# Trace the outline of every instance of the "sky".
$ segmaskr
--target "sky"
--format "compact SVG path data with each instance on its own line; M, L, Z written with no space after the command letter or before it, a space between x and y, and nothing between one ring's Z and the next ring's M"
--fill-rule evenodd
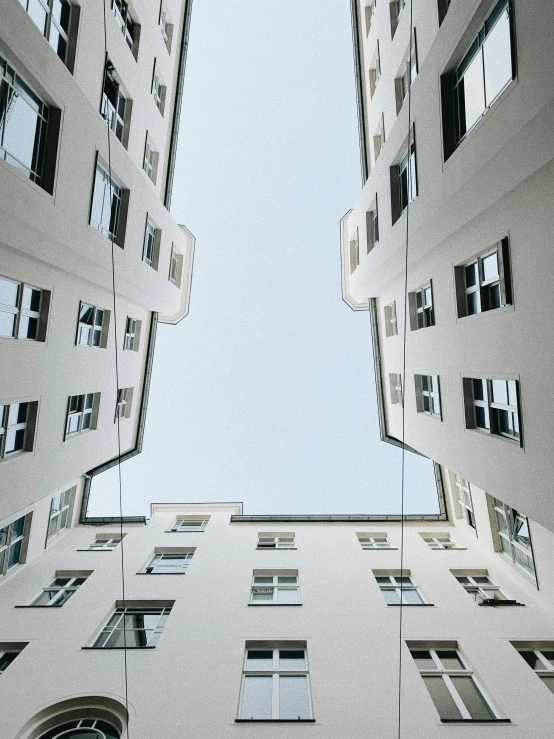
M245 514L392 514L400 512L401 451L380 441L372 359L369 313L352 311L341 299L339 220L357 201L361 184L349 0L232 0L194 0L172 208L175 219L188 227L197 238L189 316L176 326L159 325L142 455L122 464L124 514L148 515L150 502L243 501ZM436 513L437 498L431 461L406 454L405 513ZM118 515L117 470L94 478L89 514Z

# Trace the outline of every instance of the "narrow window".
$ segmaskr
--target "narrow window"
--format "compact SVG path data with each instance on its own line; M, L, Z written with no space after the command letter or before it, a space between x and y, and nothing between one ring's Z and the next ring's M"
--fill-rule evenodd
M455 475L454 481L457 493L457 499L463 517L468 525L474 529L476 529L475 517L473 508L470 483L466 480L457 475Z
M162 79L156 60L154 60L153 74L151 91L156 105L163 117L164 114L166 91L167 89Z
M449 533L437 533L433 534L429 533L420 533L425 543L433 550L455 550L461 547L457 547L455 542L451 540Z
M255 570L253 576L251 591L250 603L254 605L294 605L300 603L298 576L298 571L280 571L277 573L267 570Z
M183 255L178 252L174 245L172 245L170 260L169 281L177 287L180 288L181 284L182 273Z
M100 399L100 393L89 393L87 394L70 396L68 400L68 406L65 429L65 437L79 434L96 428L97 418Z
M394 300L392 303L384 307L385 333L386 337L389 337L398 335L397 318L396 307L396 303Z
M379 227L378 204L378 197L376 193L374 205L370 210L366 212L366 222L367 244L367 254L371 251L379 241Z
M396 30L398 26L400 17L405 5L406 0L392 0L389 7L390 13L391 33L391 37L394 37Z
M381 75L381 66L380 57L379 40L377 40L377 46L374 58L371 66L369 70L370 98L372 98L375 92L376 87Z
M125 350L138 351L139 346L142 321L128 317L127 316L123 349Z
M77 590L86 580L90 573L81 576L74 573L60 573L50 585L42 590L41 594L32 601L31 605L35 606L54 607L61 607L72 597Z
M126 601L127 606L117 607L100 634L93 643L92 647L98 649L137 648L150 648L155 647L160 637L165 624L171 611L171 605L159 605L154 601L151 607L133 607L132 602Z
M155 554L150 559L144 571L146 574L184 574L188 568L194 554L194 550L186 550L160 551L156 550Z
M110 315L110 311L82 302L79 307L79 312L77 336L76 344L86 346L106 348L109 329Z
M418 196L416 152L415 133L415 126L412 127L410 131L409 143L399 159L396 160L398 163L392 165L390 169L391 197L392 218L393 226L401 215L408 206Z
M54 497L51 502L48 527L47 532L47 540L57 535L70 525L70 512L72 500L72 494L75 489L69 489Z
M295 549L295 537L294 533L273 534L261 532L258 534L257 549Z
M25 552L30 526L30 517L22 516L11 523L0 529L0 577L8 573L14 567L24 561Z
M396 111L399 113L411 87L417 76L418 70L416 32L414 28L411 42L407 50L398 75L395 79Z
M24 283L17 282L5 277L0 277L0 338L14 338L26 340L45 341L50 299L50 292Z
M32 451L33 447L38 404L37 402L24 402L7 405L0 404L0 460L24 452Z
M416 399L416 404L417 412L426 414L442 420L439 376L434 376L414 375L414 379Z
M523 658L552 693L554 693L554 643L550 645L536 649L516 647Z
M356 229L356 233L349 243L350 253L350 273L352 274L360 263L359 242L358 229Z
M159 157L159 153L155 148L152 141L147 131L146 135L143 162L143 168L151 181L156 185Z
M517 565L535 578L535 573L533 553L528 518L496 498L492 498L494 517L494 527L499 549Z
M20 3L61 60L72 72L72 56L70 52L70 38L73 28L77 25L72 15L78 15L79 8L65 0L19 0ZM74 43L76 39L72 39Z
M510 262L508 244L506 237L492 248L464 263L455 267L456 292L458 313L458 317L464 317L506 306L512 303L510 273Z
M100 112L103 118L107 121L110 128L126 148L128 142L129 124L130 117L129 112L132 104L123 93L114 68L111 62L107 60L105 68L102 98Z
M389 373L389 377L390 395L391 404L396 405L403 406L402 382L402 378L401 374L395 373Z
M485 569L484 575L482 571L474 572L469 571L462 574L457 574L457 571L452 571L457 580L477 603L479 606L491 606L520 605L516 600L508 598L503 592L500 587L492 582Z
M101 235L114 242L119 246L123 247L124 242L126 215L126 204L128 200L129 192L117 184L99 162L96 166L92 197L90 219L90 225L98 231Z
M164 0L162 0L160 6L159 21L159 25L162 37L169 53L171 53L171 46L174 26L173 25Z
M410 648L411 654L427 688L442 722L487 721L494 721L499 718L484 696L481 688L473 672L466 661L455 648L418 649Z
M309 684L309 674L305 644L291 642L283 646L257 647L255 643L247 644L244 665L239 717L238 721L255 721L288 720L292 721L313 720L312 715Z
M197 519L189 517L179 517L173 526L171 530L179 532L203 532L206 528L209 518L199 518Z
M123 35L128 46L136 59L138 55L138 48L140 32L140 26L133 18L130 11L128 3L124 0L112 0L112 11L117 24L120 30Z
M476 378L463 378L463 386L466 421L466 428L476 429L482 432L516 441L521 444L522 440L520 425L519 398L519 381L496 380Z
M408 294L408 299L410 315L410 327L412 331L417 330L435 325L435 318L432 283L430 280L429 282L413 291Z
M375 573L380 571L373 571L377 582L386 602L390 606L397 606L401 604L414 606L419 605L424 605L425 602L417 586L411 577L409 571L404 576L399 572L390 575L376 574Z
M4 672L23 650L27 644L25 643L0 643L0 675Z
M103 534L101 535L97 534L95 539L92 544L90 544L86 551L113 551L122 540L121 534Z
M362 549L366 550L385 549L392 549L388 540L386 533L369 533L361 532L356 534Z
M382 114L380 123L373 137L374 151L374 163L376 162L384 145L385 141L385 133L384 118L384 114Z
M376 5L376 0L369 0L365 6L365 17L366 31L366 35L369 35L372 20Z
M117 397L114 422L120 419L130 418L131 414L133 393L133 388L120 388L117 392Z
M143 246L143 261L148 265L157 271L158 265L160 244L161 240L161 229L157 228L151 219L147 215L146 223Z

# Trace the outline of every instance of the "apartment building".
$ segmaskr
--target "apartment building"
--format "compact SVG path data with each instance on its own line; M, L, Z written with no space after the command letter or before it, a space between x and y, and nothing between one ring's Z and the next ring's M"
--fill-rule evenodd
M442 469L444 514L407 517L404 526L404 555L400 564L401 524L398 516L248 516L239 503L152 505L150 520L120 525L79 523L80 488L65 527L56 525L46 499L34 505L32 526L25 537L26 558L0 581L0 736L12 739L163 737L305 737L316 731L321 738L397 737L399 648L402 652L401 736L425 739L455 732L461 736L550 737L554 715L554 587L550 574L554 557L552 532L521 516L515 525L511 508ZM127 728L123 639L127 640L129 732ZM404 627L398 632L401 598ZM122 592L122 563L125 576L125 596Z
M405 414L405 443L553 530L554 508L551 503L554 472L548 392L554 380L553 342L550 321L554 257L550 244L554 221L554 144L552 75L554 70L550 28L554 27L554 5L547 0L352 0L363 189L355 206L341 221L342 287L344 300L355 310L370 310L382 438L397 444L402 438L402 418ZM406 370L403 366L404 313L406 318ZM405 312L405 260L408 241L406 300Z
M190 14L190 0L78 2L71 0L2 0L0 31L0 375L0 528L18 517L41 497L54 507L72 480L95 473L118 457L118 429L124 458L141 449L157 323L178 323L188 313L194 240L187 228L174 222L170 210Z

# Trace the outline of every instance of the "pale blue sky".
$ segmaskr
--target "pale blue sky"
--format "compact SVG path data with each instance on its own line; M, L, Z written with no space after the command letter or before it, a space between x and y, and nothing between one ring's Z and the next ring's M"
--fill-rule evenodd
M187 225L197 238L190 314L178 327L159 326L143 454L122 465L125 513L145 514L150 502L243 500L246 513L397 513L400 509L400 451L379 439L368 313L355 313L340 300L339 219L354 205L361 188L349 0L232 0L194 0L172 213L178 221ZM406 512L435 513L437 502L431 462L407 454ZM112 471L94 479L90 514L117 515L117 476Z

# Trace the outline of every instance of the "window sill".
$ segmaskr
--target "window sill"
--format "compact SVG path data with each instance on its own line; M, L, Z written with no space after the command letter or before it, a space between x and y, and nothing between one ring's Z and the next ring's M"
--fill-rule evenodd
M285 604L275 603L249 603L248 606L251 607L295 607L302 606L302 603L289 603Z
M498 723L504 724L511 723L511 719L500 719L495 719L486 720L478 719L441 719L441 724L457 724L461 725L468 724L479 724L486 725Z
M443 551L441 552L450 551L467 551L467 547L460 547L432 548L430 547L431 551Z
M477 604L478 606L483 607L510 607L517 606L522 607L526 605L518 602L514 600L502 600L488 599Z
M379 547L381 548L373 547L362 548L363 551L398 551L398 548L394 547Z
M315 723L316 719L235 719L235 723L291 723L295 724L304 723Z
M112 552L116 550L114 549L91 549L85 548L87 549L78 549L75 551L84 552Z
M297 550L297 548L295 547L262 547L258 546L255 548L259 550L278 551L288 551Z
M163 533L177 533L181 534L186 533L184 534L193 533L204 533L204 530L199 530L183 531L179 531L171 529L172 530L167 530Z
M105 651L113 651L134 650L151 650L156 649L156 646L147 646L135 647L131 646L123 647L100 647L86 646L80 648L83 650L100 652Z
M139 575L147 575L151 576L164 575L184 575L187 573L185 572L165 572L161 573L141 572L137 572L134 574Z
M523 439L518 440L510 437L488 432L475 427L466 427L466 431L476 435L490 439L495 443L500 443L506 446L506 444L514 449L518 449L524 452L524 448Z
M401 603L387 603L389 604L385 604L389 607L400 607L402 606L403 608L408 607L434 607L435 604L431 603L421 603L417 604L409 603L399 604Z
M41 609L50 608L54 609L56 608L60 608L65 604L63 603L61 604L54 604L50 605L46 604L42 605L37 604L19 605L15 605L14 608L37 608Z

